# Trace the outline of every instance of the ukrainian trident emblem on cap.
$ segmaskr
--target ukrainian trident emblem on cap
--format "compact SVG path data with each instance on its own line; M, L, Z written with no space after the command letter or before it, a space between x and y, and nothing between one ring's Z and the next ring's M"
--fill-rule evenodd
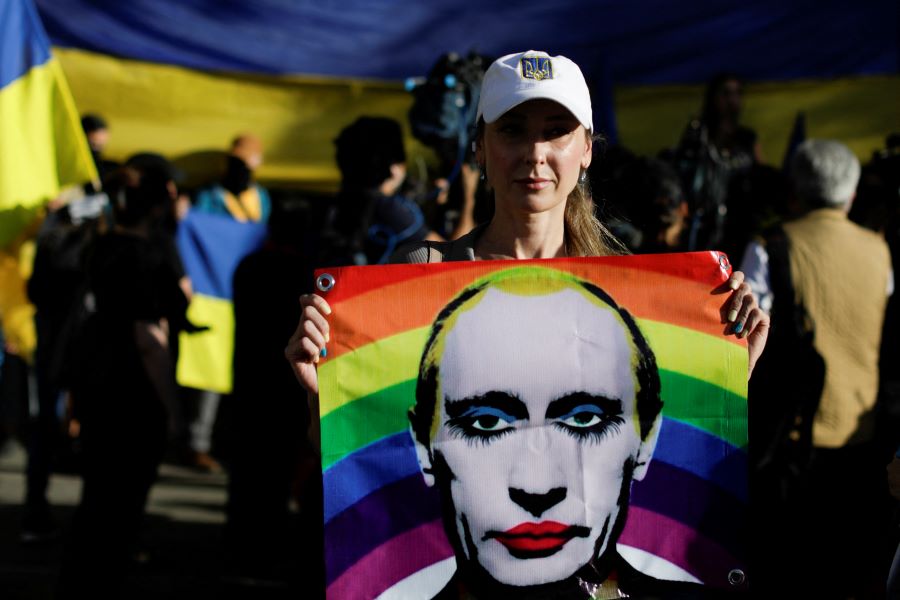
M539 81L553 78L552 65L550 57L523 57L521 60L522 74L523 78L532 79Z

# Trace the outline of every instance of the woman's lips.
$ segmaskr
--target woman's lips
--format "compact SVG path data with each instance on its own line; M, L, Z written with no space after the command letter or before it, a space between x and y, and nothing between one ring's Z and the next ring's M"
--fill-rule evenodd
M504 532L492 532L488 535L494 538L512 551L523 552L541 552L560 548L573 538L587 536L589 532L587 528L567 525L551 521L547 521L539 523L522 523Z
M552 181L548 179L538 178L522 178L515 180L515 183L521 185L530 190L541 190L551 185Z

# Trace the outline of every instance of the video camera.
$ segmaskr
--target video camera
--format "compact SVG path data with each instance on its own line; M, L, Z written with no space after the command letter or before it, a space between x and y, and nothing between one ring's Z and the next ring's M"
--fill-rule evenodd
M448 53L440 57L426 78L409 78L405 87L413 94L414 100L408 115L412 133L416 138L436 152L444 170L454 169L454 174L447 179L453 179L463 161L471 162L473 158L471 144L476 132L476 113L484 73L491 61L484 56L471 51L467 56L463 57L455 53Z

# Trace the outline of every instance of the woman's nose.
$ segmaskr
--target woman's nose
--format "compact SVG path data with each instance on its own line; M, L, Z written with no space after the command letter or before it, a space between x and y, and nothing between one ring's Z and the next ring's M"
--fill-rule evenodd
M526 155L526 163L535 165L546 163L547 149L546 143L538 139L531 139L527 142Z

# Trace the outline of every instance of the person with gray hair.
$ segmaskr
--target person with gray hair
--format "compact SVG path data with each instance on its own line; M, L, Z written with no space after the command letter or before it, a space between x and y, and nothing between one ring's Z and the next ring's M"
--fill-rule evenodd
M886 579L881 552L887 517L882 511L887 498L875 435L874 409L879 390L879 352L886 305L894 284L889 249L883 237L850 221L847 215L855 195L861 171L859 162L848 147L837 141L812 139L800 144L789 164L789 174L795 194L809 212L765 235L765 239L749 245L742 266L764 309L772 312L773 335L767 360L760 361L756 381L751 381L751 419L755 410L758 427L750 423L751 462L755 443L757 457L770 452L769 462L790 463L793 474L791 492L780 494L759 483L753 493L757 501L771 492L784 517L778 536L787 541L788 555L795 558L790 567L797 597L834 598L869 597L865 592ZM787 416L784 436L793 436L790 442L765 437L772 424L758 415L765 414L770 422L783 406L798 405L797 396L810 396L802 411ZM847 573L848 577L797 577L809 573ZM778 451L788 446L802 452L802 460ZM758 397L753 397L754 385L768 379L774 384L757 389ZM772 466L762 460L753 463L760 473Z
M790 162L790 176L796 195L811 208L818 206L849 209L851 203L854 198L861 171L859 160L845 145L833 140L810 139L798 146Z

